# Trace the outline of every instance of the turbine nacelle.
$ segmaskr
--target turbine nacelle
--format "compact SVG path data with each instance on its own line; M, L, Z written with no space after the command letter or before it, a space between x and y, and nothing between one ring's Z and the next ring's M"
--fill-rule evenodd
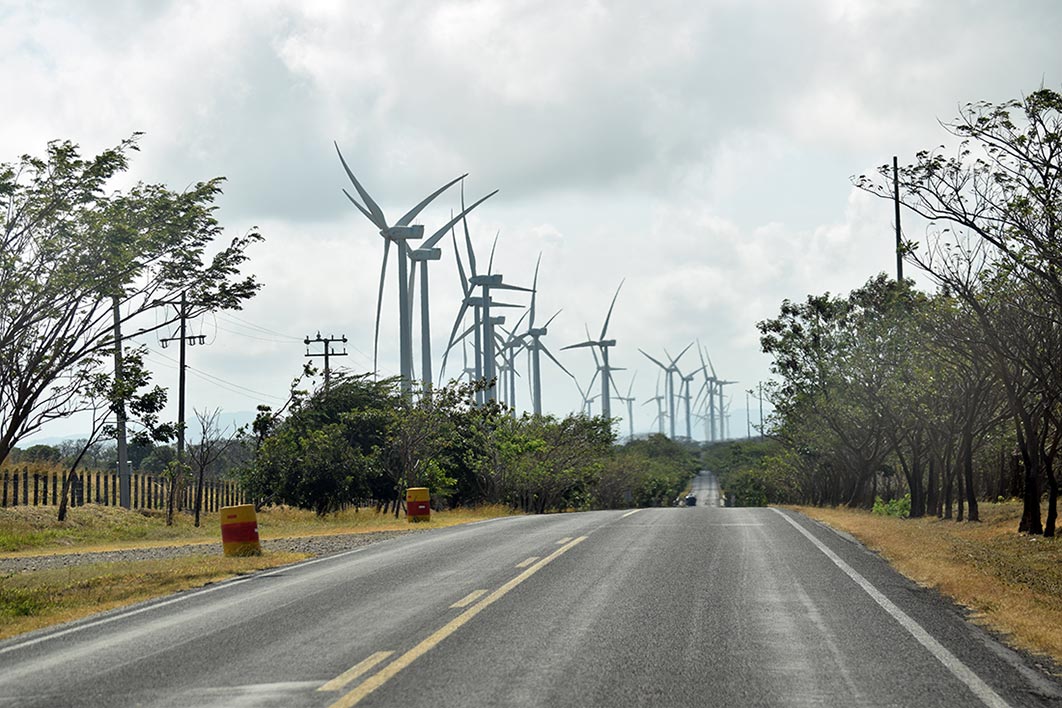
M414 250L410 251L409 256L411 260L416 262L433 261L441 260L441 248L419 248Z
M540 328L530 328L526 334L532 337L539 337L547 335L547 327L542 327Z
M424 232L424 225L412 225L410 226L393 226L385 228L380 231L381 235L391 240L406 240L419 239L423 238Z
M476 286L496 287L503 285L503 276L500 274L493 274L491 275L474 275L469 278L469 285Z

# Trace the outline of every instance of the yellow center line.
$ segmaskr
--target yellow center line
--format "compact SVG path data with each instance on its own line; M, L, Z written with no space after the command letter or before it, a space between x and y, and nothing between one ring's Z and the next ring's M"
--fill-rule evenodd
M484 589L478 589L473 591L463 598L449 606L452 608L463 608L471 604L488 591Z
M621 518L625 518L638 512L642 510L640 509L635 509L633 510L628 512L622 515Z
M573 539L570 537L565 537L557 541L557 545L562 545L567 543L571 541Z
M329 708L349 708L359 702L452 634L486 608L501 598L558 557L586 539L585 535L572 540L537 562L469 608L408 651L403 654L332 704Z
M378 664L392 655L394 651L381 651L375 653L346 671L342 674L326 683L316 690L321 691L336 691L340 690L353 681L373 668Z
M530 565L540 558L536 556L532 556L517 564L515 567L522 568L526 567Z

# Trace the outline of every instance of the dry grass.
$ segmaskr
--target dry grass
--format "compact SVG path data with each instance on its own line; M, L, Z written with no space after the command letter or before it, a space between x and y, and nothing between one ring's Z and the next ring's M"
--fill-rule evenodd
M87 505L70 509L67 520L61 523L56 520L56 509L49 507L20 507L0 508L0 556L93 551L214 542L220 540L220 522L217 512L202 515L200 528L194 527L191 514L176 513L174 526L166 526L164 513L156 511L130 511L113 507ZM511 509L503 506L484 506L471 509L460 509L433 513L430 521L412 525L401 515L377 514L372 509L349 510L321 517L307 511L283 507L265 509L257 515L261 539L368 532L399 529L443 527L512 514Z
M182 590L194 588L242 574L298 561L307 555L287 552L268 552L259 557L233 558L214 555L199 555L159 560L89 564L0 576L0 639ZM71 509L66 522L57 522L54 508L19 507L0 509L0 552L0 557L36 554L81 552L216 542L220 540L219 514L205 514L198 529L188 514L178 514L173 526L167 526L161 512L138 512L109 507L88 505ZM301 510L286 508L267 509L258 514L260 537L264 540L276 538L435 528L510 515L512 510L501 505L432 513L431 521L409 524L403 515L376 514L373 510L347 511L323 517Z
M1062 540L1035 536L1019 535L1016 531L1021 514L1020 502L1009 502L980 504L982 523L960 523L935 519L899 519L843 508L796 507L798 511L852 535L887 559L897 570L918 583L938 590L972 611L974 620L1004 635L1016 646L1052 657L1057 664L1062 664Z
M209 555L122 563L103 563L0 576L0 639L179 591L198 587L239 575L294 562L306 558L304 554L274 552L255 557L238 558Z

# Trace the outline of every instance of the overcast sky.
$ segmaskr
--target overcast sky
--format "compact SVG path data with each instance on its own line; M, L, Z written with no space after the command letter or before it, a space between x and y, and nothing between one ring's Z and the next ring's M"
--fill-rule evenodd
M383 239L340 193L348 184L332 144L336 140L356 175L392 221L440 185L465 172L469 199L500 189L469 221L482 267L499 232L495 268L508 282L530 286L536 257L541 253L539 321L563 308L543 341L587 385L595 365L588 350L557 351L600 331L612 294L625 277L608 333L619 342L610 355L624 393L635 371L635 430L651 429L658 372L637 348L659 357L698 338L710 351L719 376L734 379L731 433L745 433L745 389L769 377L769 361L759 350L756 322L776 315L782 301L825 291L846 293L880 271L894 272L892 206L853 189L851 177L946 140L942 127L966 101L1013 99L1041 87L1062 88L1062 5L1055 0L851 0L651 2L278 2L0 2L0 60L4 76L0 163L43 152L49 139L71 139L92 155L137 131L145 132L129 174L178 189L215 175L228 178L218 215L231 236L259 226L266 242L251 247L249 267L266 286L243 311L196 322L210 343L189 352L188 410L253 411L258 403L278 405L304 360L303 336L347 335L349 356L336 361L356 371L369 370ZM461 296L451 243L432 271L433 340L436 354L444 348ZM379 352L382 373L397 373L397 287L390 263ZM558 414L579 408L579 393L563 372L544 366L545 407ZM176 391L175 351L146 342L158 381ZM429 233L442 225L458 202L453 190L421 216ZM44 435L79 434L74 421L49 427ZM518 391L520 407L530 407L525 372ZM699 364L692 349L679 366Z

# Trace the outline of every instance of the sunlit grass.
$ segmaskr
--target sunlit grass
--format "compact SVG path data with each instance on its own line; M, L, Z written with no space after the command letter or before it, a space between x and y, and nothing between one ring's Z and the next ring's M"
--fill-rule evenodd
M164 511L130 511L113 507L86 505L69 509L67 520L61 523L56 520L56 510L51 507L24 507L0 508L0 554L58 553L214 542L220 540L220 522L218 512L201 515L201 527L195 528L191 514L177 512L174 525L166 527ZM403 513L396 519L393 514L377 513L371 508L358 511L351 509L320 517L308 511L284 507L273 507L262 510L257 516L260 536L263 540L286 537L436 528L513 514L507 506L496 505L431 513L431 522L408 523Z
M1057 539L1020 535L1016 531L1021 514L1020 501L980 504L981 523L958 523L935 518L899 519L843 508L798 507L800 511L833 527L850 533L870 548L878 552L903 574L921 584L938 590L973 611L973 619L1007 636L1017 646L1050 656L1062 664L1062 557L1062 543Z
M0 639L7 637L231 577L300 560L307 554L267 551L260 557L234 558L208 554L154 560L90 564L4 575L0 575ZM191 515L177 513L174 526L166 526L164 513L128 511L111 507L89 505L71 508L66 522L56 521L54 508L15 507L0 510L0 555L9 556L45 553L67 553L221 541L218 513L203 514L201 527L195 528ZM436 528L510 515L510 508L499 505L432 513L430 522L409 523L403 515L376 513L373 509L349 510L321 517L306 511L284 507L265 509L257 515L261 539Z
M0 576L0 639L186 589L194 588L235 576L301 560L307 555L287 552L272 552L256 557L226 557L219 555L200 555L177 558L117 563L98 563Z

